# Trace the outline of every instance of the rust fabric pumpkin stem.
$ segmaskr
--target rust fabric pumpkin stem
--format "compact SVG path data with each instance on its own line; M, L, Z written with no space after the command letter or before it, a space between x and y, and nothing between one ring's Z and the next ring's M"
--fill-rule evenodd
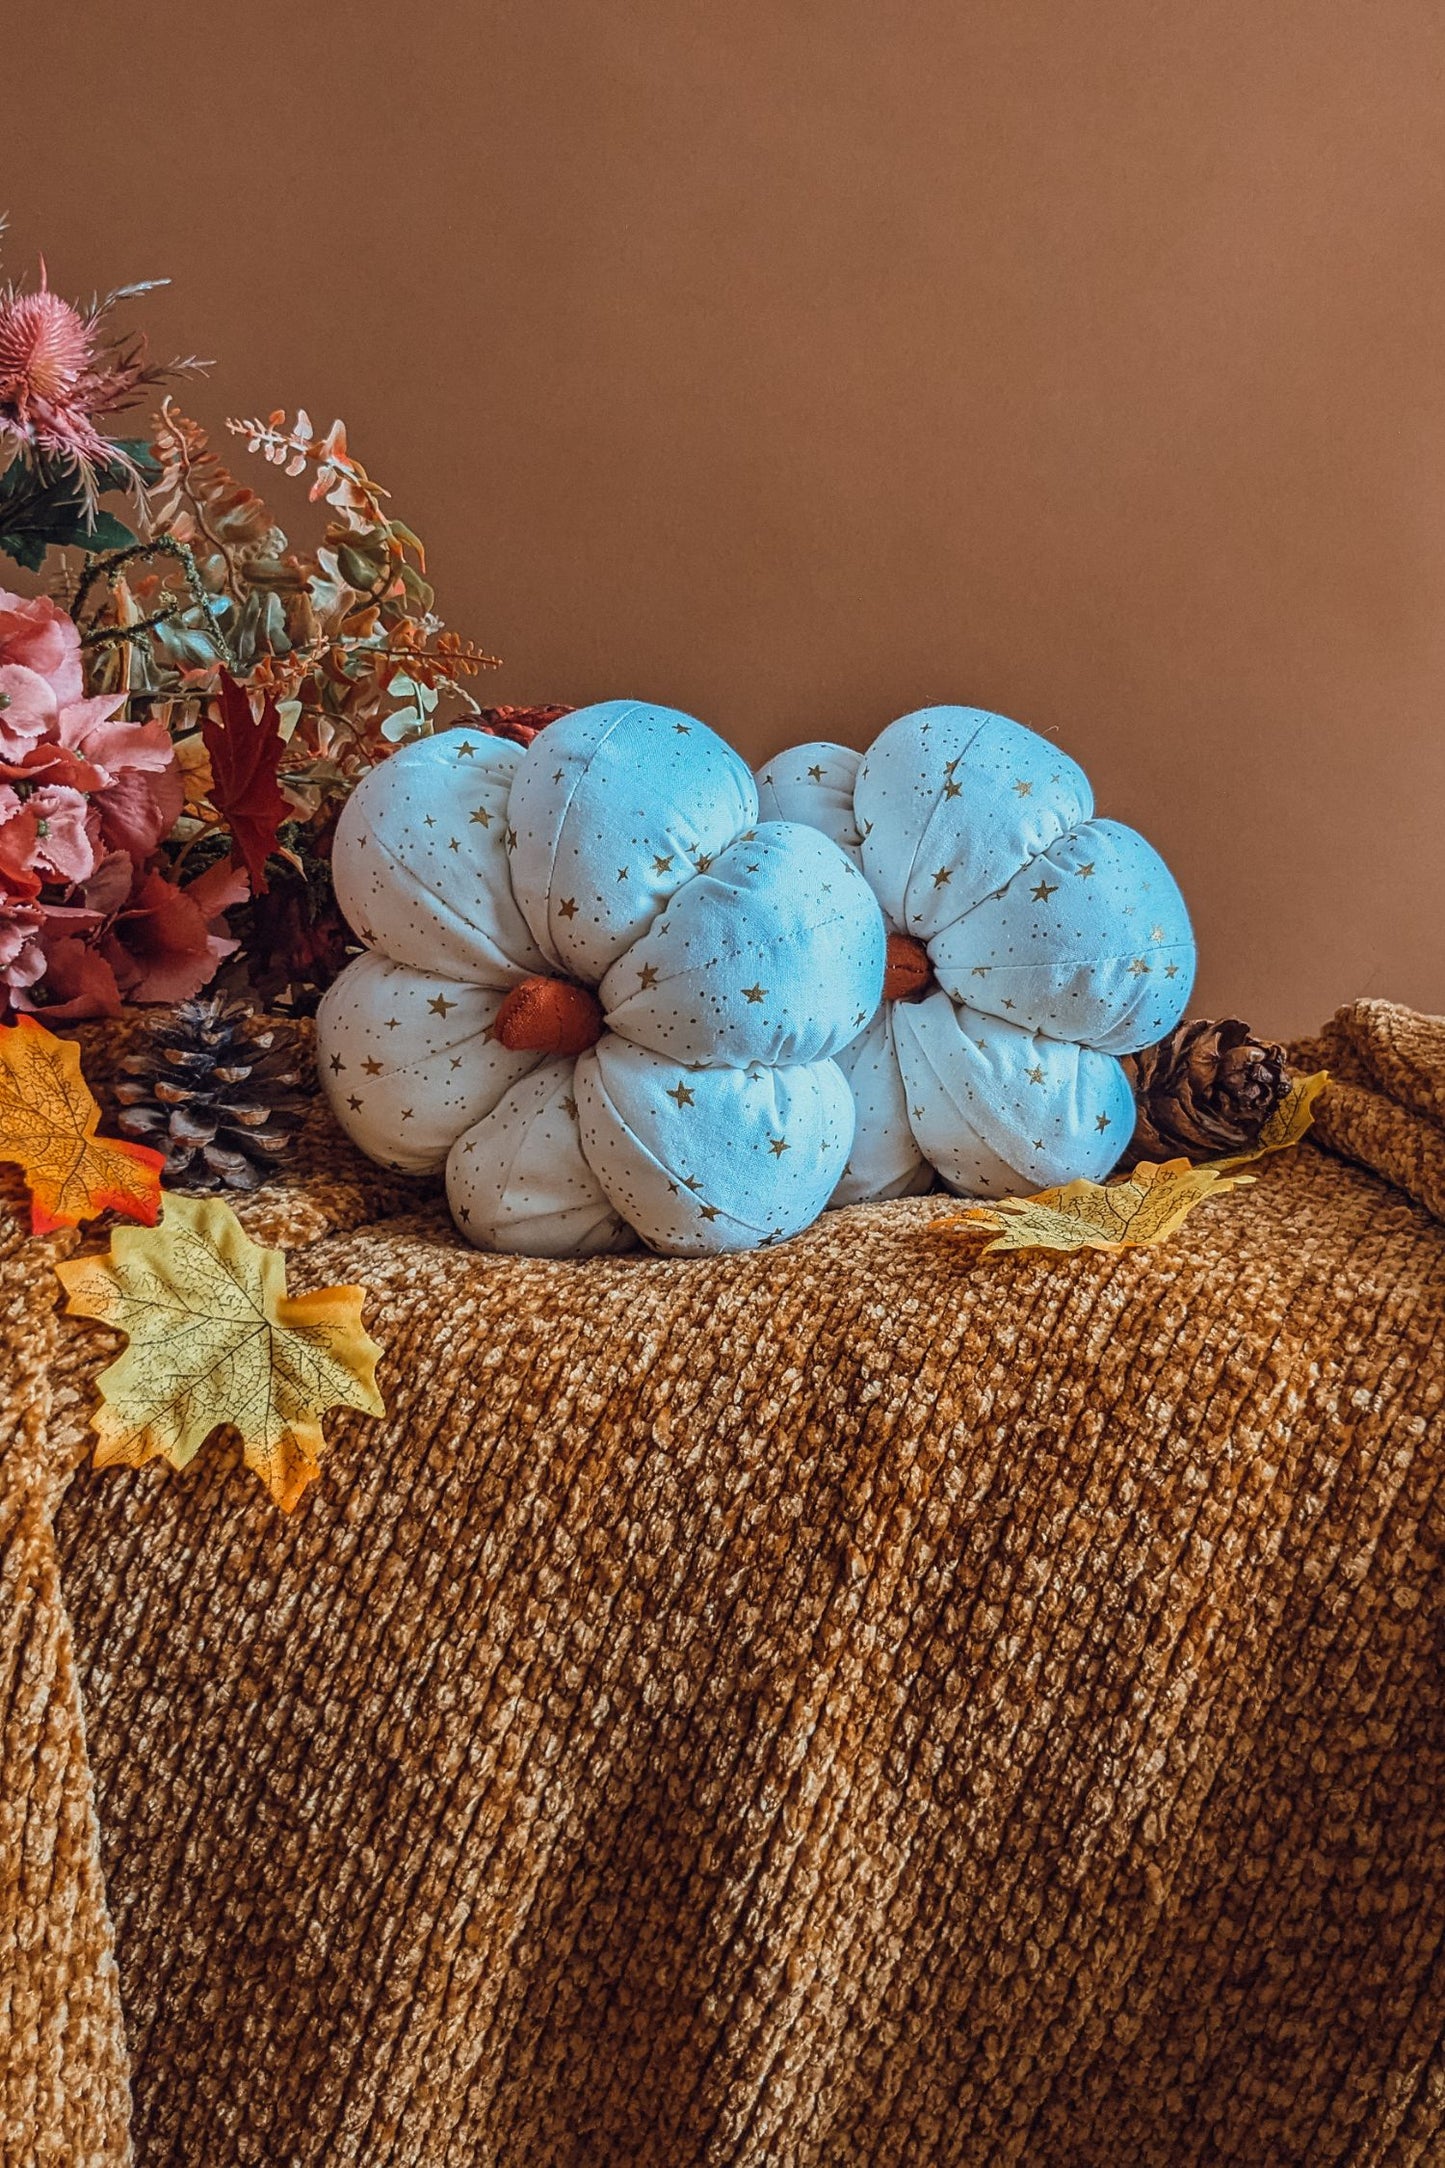
M534 1051L558 1057L579 1055L598 1042L605 1027L604 1012L592 991L572 981L536 976L524 980L507 995L492 1027L492 1037L509 1051Z
M932 967L925 945L915 937L905 934L889 933L887 940L884 991L884 1001L919 1000L935 982Z

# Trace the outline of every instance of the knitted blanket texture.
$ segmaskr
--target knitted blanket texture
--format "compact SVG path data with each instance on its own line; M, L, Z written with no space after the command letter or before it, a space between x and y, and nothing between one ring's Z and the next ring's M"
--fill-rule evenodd
M323 1478L288 1520L220 1441L187 1470L91 1471L86 1422L114 1334L60 1314L53 1265L79 1238L34 1239L0 1206L0 2157L9 2168L478 2168L1161 2168L1445 2162L1445 1024L1375 1001L1346 1009L1298 1058L1335 1072L1312 1137L1152 1251L979 1259L935 1226L958 1205L942 1195L833 1213L784 1248L694 1263L634 1255L565 1264L479 1254L456 1240L438 1194L360 1161L318 1109L287 1176L238 1207L250 1234L287 1249L292 1289L364 1282L389 1419L332 1418ZM100 1076L127 1038L112 1026L85 1035L87 1073Z

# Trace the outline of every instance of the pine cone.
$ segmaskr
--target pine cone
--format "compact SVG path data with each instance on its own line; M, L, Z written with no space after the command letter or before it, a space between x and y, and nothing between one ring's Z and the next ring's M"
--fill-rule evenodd
M1197 1019L1184 1022L1159 1043L1129 1059L1138 1112L1136 1129L1124 1164L1182 1156L1199 1159L1251 1150L1288 1087L1286 1056L1282 1046L1256 1040L1245 1023L1233 1018L1216 1021Z
M113 1093L119 1105L118 1126L124 1135L166 1153L164 1179L174 1188L196 1192L224 1187L240 1191L257 1189L292 1142L315 1082L297 1032L282 1025L263 1023L247 1001L216 996L183 1002L150 1024L148 1045L123 1059Z

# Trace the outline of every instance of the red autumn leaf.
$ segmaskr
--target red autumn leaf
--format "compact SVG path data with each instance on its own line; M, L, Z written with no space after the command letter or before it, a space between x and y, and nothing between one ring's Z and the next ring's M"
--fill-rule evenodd
M276 843L278 826L291 811L275 780L284 748L276 705L269 692L265 694L259 719L254 713L247 693L225 670L221 674L221 718L209 713L202 725L202 736L212 769L211 801L230 829L237 853L250 875L254 894L266 892L265 864Z

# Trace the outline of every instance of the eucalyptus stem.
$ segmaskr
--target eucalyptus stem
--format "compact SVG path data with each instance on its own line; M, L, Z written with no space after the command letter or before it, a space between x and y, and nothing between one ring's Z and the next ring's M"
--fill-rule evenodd
M168 556L176 560L182 568L193 603L205 619L206 636L217 649L224 663L234 671L238 660L226 631L210 610L211 599L190 546L172 535L165 534L144 542L88 559L69 612L76 623L95 582L103 576L111 589L124 566L143 557ZM162 612L131 627L95 630L82 634L81 645L87 647L124 642L180 614L179 606Z
M113 645L136 644L146 632L175 619L180 613L182 607L178 604L172 608L141 619L132 625L96 629L82 635L80 645L86 651Z

